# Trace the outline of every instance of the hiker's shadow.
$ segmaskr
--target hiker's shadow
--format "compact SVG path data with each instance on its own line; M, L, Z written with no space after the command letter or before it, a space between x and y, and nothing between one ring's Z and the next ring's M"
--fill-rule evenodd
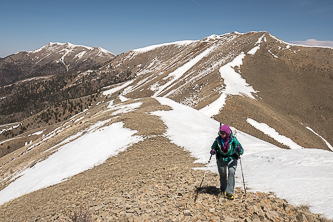
M195 191L196 195L195 196L194 203L197 199L199 194L206 194L215 195L213 196L218 197L219 193L220 193L220 189L214 186L206 186L202 187L197 187Z

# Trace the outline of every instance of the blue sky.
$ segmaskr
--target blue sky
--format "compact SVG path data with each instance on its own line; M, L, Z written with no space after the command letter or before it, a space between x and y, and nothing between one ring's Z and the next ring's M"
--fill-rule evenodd
M333 44L333 0L237 0L233 1L215 0L122 0L115 1L111 0L80 0L0 0L0 57L4 57L19 51L31 51L51 42L71 43L81 45L101 47L115 54L150 45L183 40L198 40L213 34L219 35L235 31L243 33L251 31L266 31L285 41L302 43L308 39L308 43L318 43Z

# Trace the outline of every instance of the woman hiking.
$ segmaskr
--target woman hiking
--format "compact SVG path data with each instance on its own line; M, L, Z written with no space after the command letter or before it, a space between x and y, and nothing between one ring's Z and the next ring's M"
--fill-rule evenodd
M235 174L237 166L237 161L240 155L244 154L244 151L241 145L238 141L233 135L228 125L221 125L219 132L219 136L215 140L211 148L210 154L212 155L216 154L217 165L220 177L220 188L221 194L227 197L227 199L232 200L234 199L234 194L233 196L235 184ZM228 169L228 174L226 173Z

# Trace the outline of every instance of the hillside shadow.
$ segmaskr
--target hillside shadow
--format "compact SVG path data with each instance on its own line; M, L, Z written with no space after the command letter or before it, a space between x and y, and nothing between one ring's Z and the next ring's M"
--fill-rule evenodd
M215 195L213 196L218 197L220 190L220 189L214 186L206 186L202 187L196 187L195 193L196 193L194 200L195 203L197 199L199 194L204 194Z

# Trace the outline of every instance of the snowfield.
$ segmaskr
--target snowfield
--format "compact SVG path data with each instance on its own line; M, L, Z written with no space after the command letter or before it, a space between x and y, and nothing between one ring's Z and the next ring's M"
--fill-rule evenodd
M264 134L268 135L273 138L277 141L287 146L292 149L300 149L304 148L300 146L289 138L279 134L277 131L266 124L264 123L260 123L248 117L247 122L257 129L263 132Z
M123 122L119 122L92 131L63 146L55 153L42 162L37 163L34 167L25 170L18 176L21 176L4 189L0 191L0 205L23 195L64 181L73 176L102 163L111 156L114 156L123 151L132 144L141 141L142 137L132 135L138 132L123 127ZM107 122L96 123L95 129Z
M265 192L274 192L277 197L288 200L288 202L294 205L309 205L312 212L316 213L320 213L329 218L333 219L333 194L332 190L333 178L333 152L319 149L305 149L297 147L296 149L283 149L269 143L237 130L237 138L242 145L245 151L242 160L243 170L246 186L251 188L252 192L256 191ZM166 111L159 111L152 113L161 117L168 128L166 135L171 141L189 151L200 162L206 164L210 158L209 150L218 132L219 124L218 122L206 116L199 111L177 103L167 98L157 98L160 103L170 106L174 110ZM236 174L236 186L243 187L242 180L241 169L238 163ZM218 173L216 163L213 159L207 168L213 172ZM219 180L214 184L210 185L219 187ZM266 126L263 124L256 127ZM281 138L285 140L290 138Z

